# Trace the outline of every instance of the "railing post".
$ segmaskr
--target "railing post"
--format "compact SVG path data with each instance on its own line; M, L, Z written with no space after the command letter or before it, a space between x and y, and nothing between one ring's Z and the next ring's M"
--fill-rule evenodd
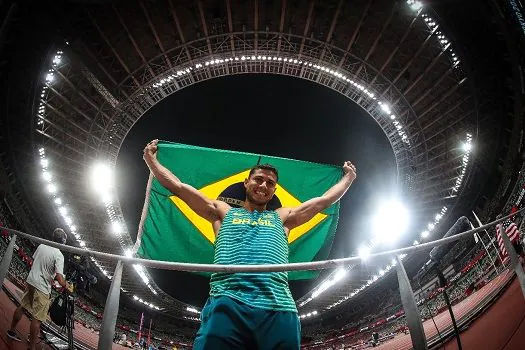
M409 280L401 259L400 256L396 256L397 262L396 269L398 278L399 288L402 304L404 309L408 327L409 328L413 349L417 350L428 349L422 321Z
M519 259L514 247L504 229L502 227L501 232L502 232L501 236L503 240L507 253L511 260L510 268L514 270L518 278L524 298L525 298L525 273L519 261Z
M123 267L123 262L119 260L115 269L108 295L106 300L98 346L98 350L103 350L112 349L112 347L119 307L120 291Z
M1 281L0 285L4 283L3 282L7 275L12 259L13 251L17 236L13 234L4 254L4 255L0 264L0 281Z

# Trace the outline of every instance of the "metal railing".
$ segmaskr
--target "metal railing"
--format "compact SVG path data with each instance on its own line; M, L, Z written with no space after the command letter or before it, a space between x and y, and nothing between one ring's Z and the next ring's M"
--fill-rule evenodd
M354 263L358 263L363 259L359 256L312 262L271 265L235 265L197 264L150 260L123 256L73 247L30 235L26 233L8 228L3 228L11 234L11 239L0 264L0 280L4 280L12 259L14 244L18 236L72 253L108 259L117 262L109 292L106 300L101 330L97 349L111 349L119 307L122 272L125 265L139 264L152 268L193 272L273 272L307 270L322 270L345 266ZM519 211L468 231L449 237L413 246L369 254L367 259L384 256L395 256L398 262L396 266L400 294L408 325L414 349L427 349L427 344L420 315L415 300L413 292L400 255L417 252L470 237L478 232L483 231L517 214L525 209ZM514 270L518 278L524 296L525 298L525 274L510 240L504 233L503 238L507 252L511 260L510 268Z

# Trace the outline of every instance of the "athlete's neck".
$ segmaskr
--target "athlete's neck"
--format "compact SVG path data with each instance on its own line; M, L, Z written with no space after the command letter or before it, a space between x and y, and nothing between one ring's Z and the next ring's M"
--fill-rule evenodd
M259 212L265 211L266 209L266 204L258 204L252 203L247 199L246 199L243 206L245 209L251 212L252 212L255 210L257 210Z

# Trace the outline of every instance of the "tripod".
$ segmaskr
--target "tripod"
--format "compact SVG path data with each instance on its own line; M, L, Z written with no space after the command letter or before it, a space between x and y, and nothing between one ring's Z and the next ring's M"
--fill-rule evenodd
M67 294L66 299L66 323L64 327L66 328L67 334L68 343L68 347L70 350L74 350L74 337L73 333L74 325L74 300L73 296Z
M443 293L446 304L450 314L456 339L457 340L458 348L460 350L462 350L462 346L460 337L460 333L458 328L447 291L446 290L446 279L442 271L436 265L434 269L435 269L440 285L443 289Z

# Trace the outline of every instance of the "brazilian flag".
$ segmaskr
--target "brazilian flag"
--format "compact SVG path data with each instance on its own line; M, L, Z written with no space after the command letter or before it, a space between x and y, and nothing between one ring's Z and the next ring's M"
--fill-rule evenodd
M271 164L279 170L279 180L274 197L268 205L269 211L282 207L294 207L311 198L321 195L332 186L338 182L342 175L342 169L338 167L276 157L240 152L206 148L175 143L159 142L157 156L160 163L169 169L183 182L193 186L209 198L224 201L235 207L242 206L245 197L244 180L248 177L249 171L256 164ZM148 259L194 263L213 263L215 237L211 224L199 216L182 201L164 188L157 180L153 178L147 198L147 211L141 221L143 223L138 255ZM330 251L338 221L340 203L336 203L304 224L290 231L289 236L289 262L306 262L326 259ZM318 273L310 271L289 272L289 279L305 279L317 277Z

